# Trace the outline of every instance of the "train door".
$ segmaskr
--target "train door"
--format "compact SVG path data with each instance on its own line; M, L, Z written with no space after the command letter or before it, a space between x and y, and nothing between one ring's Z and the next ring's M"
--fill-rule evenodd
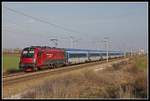
M67 65L69 61L68 62L69 57L69 53L67 52L65 52L65 64Z
M37 58L37 62L38 66L42 65L42 51L39 51L38 54Z

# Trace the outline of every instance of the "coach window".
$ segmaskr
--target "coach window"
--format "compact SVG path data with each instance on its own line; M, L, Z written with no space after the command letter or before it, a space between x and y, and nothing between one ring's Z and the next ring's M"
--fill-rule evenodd
M75 58L82 57L86 57L86 54L69 54L70 58Z
M102 53L102 55L106 55L106 53Z
M99 56L99 54L94 53L92 54L90 55L92 56Z

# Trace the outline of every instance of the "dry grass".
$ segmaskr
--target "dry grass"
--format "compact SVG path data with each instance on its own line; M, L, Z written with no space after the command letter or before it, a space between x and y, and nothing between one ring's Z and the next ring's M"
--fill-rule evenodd
M121 62L123 63L116 64L102 71L98 71L96 72L88 69L85 71L81 71L76 73L70 74L65 75L61 77L57 77L51 80L47 80L41 85L32 88L32 92L26 93L28 94L23 95L24 98L147 98L147 74L144 72L140 70L133 64L129 62L130 63Z

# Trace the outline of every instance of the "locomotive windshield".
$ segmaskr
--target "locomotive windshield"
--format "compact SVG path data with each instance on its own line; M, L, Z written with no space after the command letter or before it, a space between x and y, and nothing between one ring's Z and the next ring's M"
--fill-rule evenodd
M26 58L32 58L34 55L34 49L27 48L23 50L22 56Z

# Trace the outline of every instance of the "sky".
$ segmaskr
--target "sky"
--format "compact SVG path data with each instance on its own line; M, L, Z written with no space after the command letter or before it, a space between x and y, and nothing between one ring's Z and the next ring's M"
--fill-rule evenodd
M111 2L107 3L103 2L88 3L78 2L75 3L71 2L62 3L62 2L57 3L53 2L29 2L31 3L25 2L3 2L2 5L2 47L5 48L21 48L21 49L26 47L35 45L40 46L49 46L53 47L54 43L49 40L54 39L58 39L57 44L58 43L57 47L64 48L71 48L94 49L102 49L100 50L106 49L105 37L107 37L109 42L109 50L124 50L128 51L132 49L133 50L137 50L141 49L148 50L148 2L131 2L127 3Z

